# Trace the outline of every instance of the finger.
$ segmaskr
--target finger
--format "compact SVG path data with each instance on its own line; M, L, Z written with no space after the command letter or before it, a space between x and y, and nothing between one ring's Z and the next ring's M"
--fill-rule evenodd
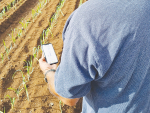
M39 60L39 62L44 61L45 61L45 58L43 54L42 55L42 56Z
M42 57L43 61L46 61L44 54L42 54Z
M42 58L44 58L44 54L42 52Z

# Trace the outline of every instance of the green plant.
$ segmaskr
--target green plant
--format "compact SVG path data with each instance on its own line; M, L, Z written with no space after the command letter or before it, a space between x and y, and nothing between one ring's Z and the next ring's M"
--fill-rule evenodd
M7 11L10 10L11 6L11 2L7 7Z
M11 36L9 33L9 35L11 38L14 44L15 44L16 40L15 35L14 37L15 30L16 29L12 30Z
M24 21L20 22L18 22L22 25L22 29L24 29L25 30L30 22L29 21L23 22Z
M41 9L42 5L40 4L39 4L36 11L37 11L37 14L40 14L41 13Z
M3 14L4 16L7 10L8 12L11 8L12 7L16 8L15 5L19 0L13 0L12 2L2 9L1 13L0 14L0 19L3 19Z
M4 112L0 111L0 113L5 113L5 106L4 108Z
M61 112L62 113L62 102L63 101L59 100L59 105ZM63 105L64 107L64 102Z
M0 13L0 19L3 19L3 15L4 14Z
M45 31L44 29L40 37L40 41L41 45L44 44L45 38Z
M18 32L17 36L19 39L22 35L22 29L19 29Z
M8 59L9 59L9 55L8 57L9 52L9 48L6 47L6 44L4 40L3 41L3 42L5 49Z
M79 6L83 4L83 0L80 0Z
M28 77L28 81L30 77L30 74L32 74L34 68L32 66L32 55L30 58L30 61L25 61L27 65L28 66L24 66L25 69L26 67Z
M12 98L8 95L6 95L5 98L8 97L10 99L11 103L12 110L14 107L15 98Z
M14 75L13 73L12 80L16 72L21 72L22 73L22 77L23 79L21 85L23 85L24 88L26 92L27 98L29 101L29 97L27 89L26 82L27 82L23 73L21 70L16 70L18 71L15 71Z
M48 38L48 34L50 31L50 33L53 39L53 35L51 29L54 27L50 25L52 24L49 23L49 26L47 30L45 31L47 31L46 34L46 38ZM51 23L52 23L52 22L51 21Z
M2 64L4 59L4 54L2 52L1 54Z
M16 0L12 1L12 6L14 6L16 2Z
M36 12L33 8L32 11L32 18L34 22L34 19L36 15Z
M34 58L38 60L39 61L37 58L39 49L40 49L40 46L36 47L34 47L33 50L33 54Z
M20 91L18 87L18 89L10 88L12 87L8 88L6 88L14 91L15 91L15 92L17 96L19 101L19 96L20 92L24 89L22 88ZM20 87L20 86L19 85L19 87Z
M59 16L59 12L61 12L64 17L64 14L63 14L61 9L63 6L65 2L65 0L61 0L58 6L57 7L55 14L51 17L50 21L49 26L45 32L46 39L48 37L48 33L49 31L52 37L53 37L52 31L51 31L55 25L56 24L56 20L57 20ZM40 41L42 42L44 41ZM41 44L42 44L43 43L41 43Z
M3 15L5 15L6 11L5 7L4 7L1 12L0 14L0 18L3 19Z

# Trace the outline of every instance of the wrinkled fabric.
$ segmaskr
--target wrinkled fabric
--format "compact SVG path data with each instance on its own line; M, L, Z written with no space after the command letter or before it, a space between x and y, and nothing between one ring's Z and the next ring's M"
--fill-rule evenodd
M56 72L55 77L55 89L57 93L63 97L70 98L78 98L83 97L82 113L150 113L150 1L146 0L89 0L82 5L76 10L74 11L68 19L64 28L63 35L63 39L64 43L63 50L61 58L61 62Z

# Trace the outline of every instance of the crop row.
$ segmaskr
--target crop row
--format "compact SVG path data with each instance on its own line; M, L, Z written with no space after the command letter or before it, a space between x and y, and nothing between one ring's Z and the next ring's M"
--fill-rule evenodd
M30 61L24 61L26 62L26 66L23 68L25 68L27 72L27 76L28 80L26 80L25 76L21 70L18 70L13 74L12 79L13 77L14 76L16 72L21 72L22 74L22 80L23 78L22 82L18 88L16 89L10 87L10 88L7 89L12 90L17 94L18 100L19 98L19 94L24 88L28 99L29 99L29 97L27 89L26 84L28 82L30 78L30 74L32 74L34 68L32 66L32 58L31 56ZM6 55L9 60L9 55L8 55L10 51L11 50L13 45L15 45L15 42L16 38L20 38L22 35L23 31L25 32L27 27L30 22L31 21L26 21L25 23L21 22L19 23L23 26L22 27L21 29L16 29L12 30L12 33L8 35L11 37L13 44L12 43L10 47L8 47L10 48L6 47L5 41L3 40L4 47L5 47L6 54L5 56L2 52L1 55L2 63ZM58 16L59 18L59 13L61 12L63 14L61 10L62 6L63 7L65 0L62 0L57 7L57 9L55 13L50 20L49 27L45 30L43 30L43 32L40 37L41 41L41 44L43 44L47 38L48 38L48 35L49 33L52 34L51 30L56 23ZM34 18L41 13L41 9L47 4L48 0L44 0L42 1L40 0L40 4L38 6L37 10L32 10L32 19L34 22ZM40 46L36 47L34 47L33 50L33 54L34 58L38 60L37 57L39 49L40 51ZM4 96L7 97L10 99L12 110L14 107L15 98L12 98L8 95ZM14 36L14 34L18 31L17 36ZM61 108L61 100L60 102L60 110ZM46 39L45 37L46 37L47 37ZM62 110L61 111L62 113Z
M1 54L2 64L5 56L9 59L9 53L12 48L13 45L14 47L17 38L20 38L22 36L23 32L25 33L27 29L29 23L30 24L32 19L33 23L35 21L35 17L41 13L41 11L45 5L50 1L48 0L40 0L40 2L36 10L32 10L32 18L31 18L26 21L22 21L18 22L22 25L22 28L18 29L16 29L12 30L11 34L8 35L11 37L12 42L10 47L6 47L5 41L3 39L3 44L5 48L5 53L1 53ZM32 73L34 69L33 65L33 60L32 56L31 56L29 61L24 61L26 64L26 66L22 67L26 70L27 74L27 80L26 77L22 70L16 70L12 77L13 80L14 75L18 72L20 72L22 77L22 82L17 89L15 89L11 87L7 88L9 90L13 90L18 98L19 100L19 95L22 90L25 90L27 98L29 101L29 96L26 83L29 82L30 78L30 76ZM47 43L46 42L49 36L49 34L53 37L52 31L51 31L56 23L57 23L57 20L60 14L64 15L62 11L61 10L64 5L65 1L66 0L61 0L58 6L57 7L55 14L53 15L49 21L49 27L48 25L47 29L44 29L40 37L40 40L41 44ZM37 46L39 47L34 47L33 50L33 57L38 60L37 58L39 50L40 50L40 45ZM5 98L7 97L9 98L11 103L11 107L12 109L14 108L15 98L16 97L10 97L10 95L6 95ZM61 106L62 104L61 100L59 103L61 112L62 112ZM82 0L80 0L80 5L82 4ZM5 113L5 106L4 108L4 113ZM13 34L17 34L16 36ZM1 113L1 110L0 112Z
M4 7L3 8L0 12L0 19L3 19L3 16L7 16L6 13L8 11L12 8L14 7L16 10L16 4L20 2L22 0L13 0L13 1Z
M36 11L35 9L33 14L32 12L32 18L30 18L27 20L23 21L23 19L19 22L22 26L22 27L18 29L16 28L11 31L11 34L9 34L10 39L11 37L12 42L9 47L7 47L4 40L3 39L3 44L5 48L5 53L1 53L1 56L2 64L5 57L6 56L9 60L9 53L13 47L14 46L15 46L16 39L20 39L22 37L23 33L25 34L27 30L27 28L29 24L30 22L31 24L30 20L33 19L34 21L34 18L40 14L42 9L43 7L44 9L44 6L50 1L48 0L39 0L40 2L38 5ZM33 13L33 10L32 11Z

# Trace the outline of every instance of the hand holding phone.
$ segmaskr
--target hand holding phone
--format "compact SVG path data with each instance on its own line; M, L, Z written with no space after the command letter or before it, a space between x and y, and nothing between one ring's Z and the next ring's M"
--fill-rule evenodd
M42 48L43 53L47 63L51 65L54 64L58 63L58 60L53 47L51 43L47 43L49 44L44 44L41 46Z

